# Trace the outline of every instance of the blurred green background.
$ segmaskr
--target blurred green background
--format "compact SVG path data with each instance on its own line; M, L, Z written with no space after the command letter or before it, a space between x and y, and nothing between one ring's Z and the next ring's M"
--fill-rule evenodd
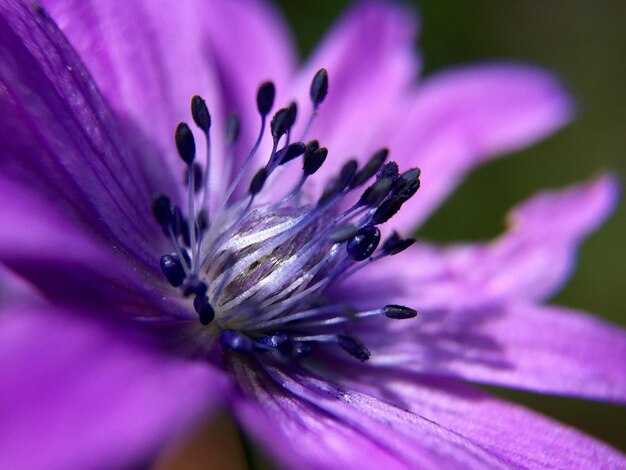
M501 58L527 61L555 71L561 76L578 101L579 117L574 123L553 137L510 158L497 160L475 171L420 232L420 236L440 241L477 240L496 236L504 227L504 216L509 208L542 188L563 186L586 178L606 169L619 173L623 183L626 175L626 5L623 0L536 0L509 2L498 0L413 0L422 18L422 31L415 45L423 51L426 75L449 65L486 59ZM552 302L592 312L626 326L624 305L626 298L626 204L622 203L607 224L587 241L580 252L578 268L569 284ZM495 392L571 424L626 451L626 409L610 405L491 389ZM280 0L279 4L293 27L303 56L308 54L330 25L349 3L345 0L319 0L311 2ZM615 367L626 367L625 361Z

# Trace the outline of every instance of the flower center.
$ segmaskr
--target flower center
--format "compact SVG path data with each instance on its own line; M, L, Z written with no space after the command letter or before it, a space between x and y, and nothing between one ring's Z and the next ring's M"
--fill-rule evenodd
M318 344L335 344L351 355L363 361L369 358L370 352L349 330L355 321L374 316L402 319L415 317L416 311L405 306L389 305L374 310L358 311L349 305L329 302L324 295L327 289L381 258L398 254L413 244L415 240L402 238L395 232L382 243L378 226L388 221L419 188L419 169L414 168L400 174L396 162L387 162L388 151L383 149L375 153L361 169L355 160L348 160L328 183L317 201L307 201L301 190L325 162L329 151L315 140L290 142L298 107L293 103L275 113L270 123L272 147L267 163L255 173L242 197L234 198L235 191L254 160L265 132L267 117L273 105L276 90L271 82L264 82L257 92L257 106L261 119L261 129L254 145L214 213L209 213L208 194L211 118L204 100L197 95L192 98L191 109L194 122L205 135L208 151L204 167L196 162L196 147L193 133L187 124L179 123L175 133L176 148L186 166L187 198L186 214L165 195L157 195L152 203L153 214L174 247L172 253L162 256L160 263L163 274L171 285L180 289L182 296L193 299L193 307L202 326L218 326L222 347L243 354L268 354L280 360L294 360L310 355ZM328 74L321 68L312 80L310 94L313 108L301 140L305 137L328 91ZM302 173L290 189L269 191L266 181L301 157ZM238 119L231 116L227 124L226 137L231 150L238 137Z

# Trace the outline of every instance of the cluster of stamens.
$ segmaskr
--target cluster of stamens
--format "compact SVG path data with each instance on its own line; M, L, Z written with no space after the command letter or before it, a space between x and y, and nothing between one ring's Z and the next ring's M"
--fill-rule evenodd
M257 92L257 106L261 119L261 129L254 145L214 213L209 213L210 139L211 118L205 101L197 95L191 99L193 121L206 137L207 155L204 167L196 162L196 147L193 133L187 124L180 122L175 131L176 148L186 167L187 215L165 195L157 195L152 202L153 214L174 247L172 253L161 256L161 271L171 285L180 289L183 297L193 299L193 307L202 326L218 327L221 346L242 354L268 354L282 360L298 359L310 355L319 343L333 343L363 362L369 358L370 352L348 329L357 321L374 315L406 320L415 316L417 311L404 306L390 304L376 310L358 311L349 305L329 302L324 295L328 288L383 257L395 255L410 247L415 240L401 238L395 231L381 244L379 225L388 221L419 188L419 169L414 168L400 174L396 162L387 162L388 150L377 151L360 170L356 160L347 160L335 178L330 180L316 203L306 202L302 189L309 178L317 172L328 156L328 151L315 140L302 143L328 91L328 73L321 68L313 78L310 93L313 109L300 141L290 142L298 107L293 103L275 113L270 123L272 147L267 163L253 175L245 193L234 199L235 191L259 150L275 95L274 83L264 82ZM302 172L292 189L268 202L262 197L267 181L285 165L302 156ZM231 152L239 136L239 121L233 114L226 125L226 140ZM364 190L358 189L374 179Z

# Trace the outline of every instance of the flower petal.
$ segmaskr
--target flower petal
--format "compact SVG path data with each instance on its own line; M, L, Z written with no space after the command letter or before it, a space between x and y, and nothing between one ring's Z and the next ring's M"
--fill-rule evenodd
M420 167L422 171L422 193L405 205L396 225L403 230L413 230L454 188L468 171L492 157L527 146L547 136L568 122L572 115L571 99L559 81L550 73L524 65L499 64L486 64L450 70L431 77L422 84L414 98L410 110L402 119L403 123L388 143L394 157L402 167Z
M558 192L541 194L512 212L511 229L508 234L488 245L459 247L446 251L423 245L408 250L400 256L381 262L380 269L367 271L347 281L334 295L350 295L363 308L379 308L382 302L408 305L422 312L422 316L410 323L388 324L389 333L382 336L377 328L365 328L360 338L374 351L372 363L401 364L410 368L435 374L449 374L473 380L546 392L622 402L626 400L626 375L613 365L624 352L625 337L621 330L584 315L546 307L545 316L539 307L528 305L553 293L566 278L580 239L602 222L614 206L617 190L614 178L604 177L591 182ZM402 273L402 277L388 275L396 272Z
M188 361L152 348L144 336L136 335L110 324L102 324L93 319L86 319L76 312L62 312L46 305L37 307L21 307L2 312L0 318L0 460L2 468L118 468L146 463L153 453L195 421L204 417L221 399L226 382L220 374L207 364Z
M195 10L204 11L202 25L212 60L222 88L221 93L226 113L237 112L241 120L241 135L233 153L233 167L235 172L244 161L258 135L260 124L256 100L256 95L261 82L267 80L274 82L277 94L273 111L286 105L285 96L297 62L295 43L281 13L268 2L255 0L233 1L212 1L208 12L204 1L194 0ZM260 165L266 164L267 154L259 152ZM266 142L269 146L269 132L265 132Z
M379 261L376 269L366 269L343 284L336 295L348 291L367 308L373 307L382 298L389 302L408 303L422 310L477 308L513 299L536 301L546 299L555 293L568 278L573 267L578 247L585 237L603 223L615 206L619 192L616 178L604 175L586 183L557 191L540 193L511 211L509 218L509 231L499 238L489 243L460 245L442 249L421 242L399 256ZM390 274L401 271L402 280Z
M286 373L272 366L266 366L264 371L251 369L250 364L234 363L234 372L246 394L235 398L235 412L244 425L286 465L301 468L336 468L343 467L378 468L440 468L444 464L452 468L482 467L499 468L503 463L456 434L422 417L378 400L370 396L342 389L304 373L293 371Z
M169 156L170 170L176 174L181 171L173 139L174 128L180 120L190 120L189 102L194 94L200 94L207 102L213 119L212 136L212 174L210 188L217 195L227 182L224 176L228 169L224 167L226 155L223 136L227 112L238 111L242 120L242 146L236 154L245 156L258 132L259 118L256 111L255 91L262 80L273 79L283 90L286 78L293 68L294 56L287 30L278 13L264 2L251 0L234 2L221 0L141 1L108 0L91 2L79 0L44 0L44 3L85 62L94 79L111 105L128 125L131 132L129 140L136 141L133 129L137 129L164 155ZM198 155L204 155L204 139L198 139ZM133 142L140 149L145 143Z
M0 177L0 198L6 203L0 214L0 262L31 283L34 289L59 305L70 305L92 310L97 308L106 311L107 315L118 314L143 317L163 314L194 320L193 314L178 301L179 293L164 282L158 268L158 260L152 261L156 266L148 267L132 261L99 234L86 231L65 214L60 213L39 197L19 184ZM10 297L18 294L9 292ZM12 284L5 289L12 290Z
M418 73L419 63L414 47L417 25L414 11L392 2L365 1L357 2L333 27L299 73L292 94L299 102L299 122L294 136L299 139L311 112L309 89L312 78L319 68L326 68L329 75L329 91L307 137L319 139L321 145L329 147L330 156L318 174L306 186L322 185L326 178L334 175L344 162L344 157L355 155L360 161L369 158L372 152L386 145L391 131L397 124L409 85L413 83Z
M408 326L395 324L387 326L385 334L363 331L359 336L372 352L371 364L399 367L435 375L453 376L472 381L539 392L580 397L626 404L626 371L619 365L626 354L626 332L621 328L584 313L563 308L522 304L512 304L505 306L484 306L479 309L429 313Z
M445 428L450 429L516 468L623 468L626 464L626 457L618 451L577 431L514 404L503 402L480 391L443 379L432 378L395 370L373 370L351 364L346 386L354 386L358 390L419 414Z
M578 248L584 238L599 227L612 212L618 200L618 184L615 177L606 176L558 191L540 193L511 211L508 219L509 231L499 239L484 245L470 245L453 247L444 254L450 274L460 283L465 294L464 304L473 299L477 302L492 302L508 299L544 300L555 294L568 279L574 267Z
M4 175L20 181L46 198L50 205L61 209L85 228L113 239L118 247L146 264L153 263L154 253L150 248L159 247L159 234L150 212L150 199L161 181L163 191L168 189L168 179L157 175L155 161L150 164L130 153L122 141L116 123L77 56L51 20L40 7L27 6L17 0L0 3L0 53L3 58L0 68L0 105L3 110L3 121L0 127L0 159Z

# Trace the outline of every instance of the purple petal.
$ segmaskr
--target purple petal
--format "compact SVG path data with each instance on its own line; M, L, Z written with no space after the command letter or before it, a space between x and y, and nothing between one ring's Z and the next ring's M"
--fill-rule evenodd
M605 175L589 182L558 191L540 193L513 210L508 217L509 229L507 234L499 240L481 247L470 246L452 249L449 255L451 269L469 274L465 277L471 285L469 289L478 288L483 296L491 298L515 298L543 300L554 295L569 278L575 266L577 250L582 241L602 224L612 212L619 198L619 190L616 178Z
M450 467L498 467L503 463L469 441L421 416L387 404L367 395L337 388L332 384L298 372L286 373L269 365L263 370L250 369L250 363L236 363L232 369L247 394L234 398L235 413L251 433L265 445L274 456L290 467L305 468L338 468L342 467L379 468L439 468L444 464Z
M418 89L409 112L403 118L403 123L389 143L393 156L403 167L419 166L422 170L422 193L403 208L401 220L396 221L396 225L403 230L412 230L446 197L469 171L489 158L527 146L545 137L568 122L572 114L572 104L570 98L558 80L548 73L528 66L504 64L487 64L446 71L429 79Z
M467 380L539 392L587 398L626 404L626 370L620 366L626 354L626 332L621 328L586 314L563 308L522 304L512 304L505 306L484 306L479 309L442 312L425 312L421 318L410 324L395 324L386 326L386 333L363 331L359 336L372 352L371 364L398 367L435 375L460 377Z
M0 262L30 282L35 289L58 304L78 306L90 310L97 308L106 311L107 315L122 314L142 317L163 314L189 318L189 309L181 306L178 300L178 292L166 285L158 268L158 258L155 252L154 269L133 262L98 234L86 232L70 218L51 207L48 202L17 184L0 177L0 197L6 203L0 215ZM13 289L10 284L6 290Z
M626 457L616 450L566 426L536 414L519 406L501 401L474 389L442 379L429 378L401 371L387 370L372 370L366 367L351 367L347 385L421 415L445 428L450 429L501 459L511 467L536 468L622 468L626 465Z
M542 300L554 294L568 278L574 265L578 246L587 235L601 225L613 209L618 198L618 187L615 177L604 176L583 184L557 191L541 193L514 209L509 216L509 232L487 244L469 244L443 249L421 243L398 256L380 261L378 266L365 270L343 284L337 293L350 292L353 297L359 299L365 308L373 307L382 298L389 302L408 303L420 309L476 308L513 299L530 300ZM402 279L388 274L402 272Z
M119 129L74 51L43 10L14 0L0 4L0 52L3 58L0 68L0 105L3 111L3 120L0 129L0 161L5 175L21 182L39 193L53 207L59 208L87 230L112 238L118 248L147 264L153 262L154 253L151 248L159 247L161 238L150 212L150 200L157 185L166 190L171 179L158 176L149 169L158 167L153 159L148 167L145 161L130 153L120 138Z
M222 86L221 95L226 113L237 112L242 120L241 135L233 153L231 178L247 156L258 135L261 121L257 111L256 96L260 84L267 80L274 82L277 91L273 112L287 105L287 90L296 66L297 58L295 43L281 13L268 2L254 0L236 1L214 1L208 11L203 1L196 0L194 9L203 11L202 20L206 42L212 57L212 64ZM268 154L259 151L257 162L262 165L266 164ZM266 132L266 147L270 145L269 132Z
M314 179L307 183L308 187L322 185L327 177L334 176L344 162L344 158L353 155L362 160L369 158L371 153L387 145L391 131L396 125L405 103L406 93L418 74L419 65L414 43L418 23L412 10L391 2L365 1L356 3L333 27L298 75L292 94L299 102L299 122L294 136L299 139L311 112L309 89L312 78L319 68L326 68L329 75L329 93L323 103L307 137L318 139L323 146L327 146L333 158L329 158Z
M153 1L137 1L109 0L93 2L54 0L45 0L44 3L85 62L94 79L111 105L129 125L132 133L133 127L163 154L169 157L170 171L181 172L172 134L179 120L190 120L190 100L195 93L205 97L213 118L212 137L212 167L211 190L217 195L226 183L224 162L225 152L223 136L227 112L238 111L242 118L242 146L238 155L252 146L260 121L255 108L255 91L262 80L273 79L284 92L286 78L293 68L294 54L288 34L279 14L264 2L249 0L236 2L215 0ZM204 155L204 139L197 139L199 155ZM139 148L145 144L134 142ZM138 140L132 134L129 140Z
M146 463L151 455L189 426L206 415L221 399L226 382L224 377L207 364L188 361L152 348L143 336L133 335L116 327L81 318L81 314L61 312L46 306L4 310L0 316L0 448L0 466L4 468L118 468Z

